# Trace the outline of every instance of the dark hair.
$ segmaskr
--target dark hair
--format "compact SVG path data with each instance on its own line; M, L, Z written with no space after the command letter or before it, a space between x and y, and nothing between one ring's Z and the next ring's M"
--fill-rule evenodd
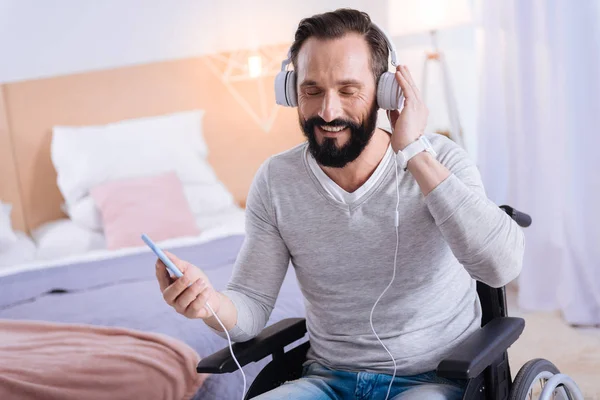
M301 47L306 40L311 37L315 37L319 39L333 39L342 37L348 33L353 32L363 35L371 51L371 67L376 83L377 83L381 75L388 70L388 59L389 51L386 40L381 31L374 26L368 14L357 10L349 9L345 8L312 16L301 20L295 34L295 40L290 49L293 66L297 71L297 57Z

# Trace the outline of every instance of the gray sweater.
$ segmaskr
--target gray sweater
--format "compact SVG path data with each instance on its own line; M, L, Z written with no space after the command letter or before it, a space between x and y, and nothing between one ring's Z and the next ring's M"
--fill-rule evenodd
M231 299L238 311L238 323L230 332L233 341L246 341L258 334L266 325L290 262L293 267L305 300L307 325L311 344L307 359L340 370L393 373L393 363L372 332L369 322L369 315L375 301L391 280L396 245L395 212L397 200L394 162L389 165L376 185L356 202L348 205L335 201L323 188L307 165L305 154L308 145L303 144L267 160L259 169L249 192L246 213L246 237L236 262L233 275L224 293ZM428 135L438 155L437 159L453 173L425 198L411 172L399 169L399 247L395 282L376 307L373 320L376 331L396 359L399 375L409 375L434 370L443 358L480 326L481 308L477 295L475 279L494 287L504 286L520 273L524 248L524 237L521 229L496 205L486 198L478 170L463 150L444 136Z

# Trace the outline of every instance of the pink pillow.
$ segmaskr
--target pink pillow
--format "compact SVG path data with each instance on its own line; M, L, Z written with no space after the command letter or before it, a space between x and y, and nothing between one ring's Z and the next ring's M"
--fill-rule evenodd
M145 245L140 236L145 233L156 242L176 237L195 236L200 233L187 200L184 194L182 185L175 171L158 175L112 181L96 186L91 190L91 194L102 216L103 226L108 249L140 246Z

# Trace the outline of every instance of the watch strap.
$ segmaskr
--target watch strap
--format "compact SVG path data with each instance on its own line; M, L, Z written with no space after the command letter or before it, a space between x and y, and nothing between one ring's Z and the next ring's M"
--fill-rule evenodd
M397 156L401 166L405 170L407 167L408 161L418 154L425 151L431 153L434 157L438 154L434 150L432 145L425 135L421 135L418 139L406 147L405 149L398 151Z

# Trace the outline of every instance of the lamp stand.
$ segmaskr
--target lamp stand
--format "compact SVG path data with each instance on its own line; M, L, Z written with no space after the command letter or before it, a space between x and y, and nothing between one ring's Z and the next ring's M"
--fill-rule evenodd
M442 78L447 109L451 128L447 135L462 147L465 148L464 138L462 128L460 122L459 114L456 99L452 87L450 79L449 70L444 55L439 48L437 41L437 32L434 30L430 31L434 51L426 53L426 57L423 65L422 84L422 93L423 101L427 104L426 100L428 71L427 67L429 62L437 62L441 68L442 74Z

